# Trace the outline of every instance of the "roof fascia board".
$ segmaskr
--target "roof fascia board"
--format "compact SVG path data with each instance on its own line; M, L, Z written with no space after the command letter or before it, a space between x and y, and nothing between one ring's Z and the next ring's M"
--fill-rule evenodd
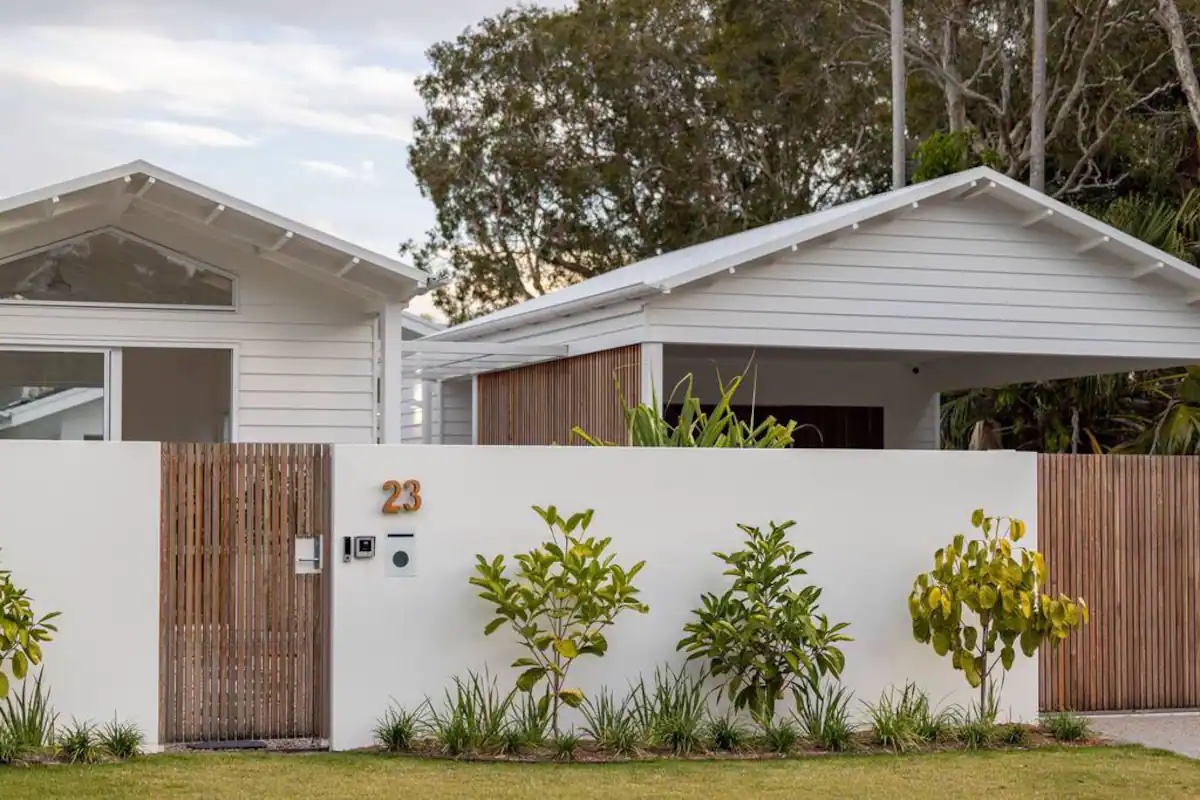
M657 288L639 283L610 291L582 297L572 301L498 319L449 328L428 338L433 339L452 340L473 339L493 331L524 328L544 320L560 317L601 306L640 298L654 293Z

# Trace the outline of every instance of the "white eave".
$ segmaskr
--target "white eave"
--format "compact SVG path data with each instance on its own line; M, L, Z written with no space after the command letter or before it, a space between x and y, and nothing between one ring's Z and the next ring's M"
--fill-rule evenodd
M669 292L741 267L760 263L785 250L816 246L880 220L891 218L926 203L970 202L973 197L986 195L1024 213L1025 225L1047 225L1076 240L1076 252L1101 251L1128 264L1131 279L1152 274L1177 284L1200 304L1200 269L985 166L966 171L721 238L650 258L434 334L431 339L443 341L477 340L524 327L542 320Z
M235 242L253 255L306 273L334 285L344 285L385 301L403 302L430 289L432 284L428 273L218 191L143 161L127 164L0 200L0 242L3 237L72 214L109 209L112 217L105 224L119 224L120 217L130 211L141 212L199 233Z

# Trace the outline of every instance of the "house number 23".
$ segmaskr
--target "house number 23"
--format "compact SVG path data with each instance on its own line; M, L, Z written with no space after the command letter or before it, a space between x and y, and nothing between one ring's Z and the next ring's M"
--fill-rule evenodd
M382 507L382 514L397 514L403 511L409 512L416 511L421 508L422 500L420 493L420 482L414 479L403 480L405 481L389 480L382 485L383 490L389 494Z

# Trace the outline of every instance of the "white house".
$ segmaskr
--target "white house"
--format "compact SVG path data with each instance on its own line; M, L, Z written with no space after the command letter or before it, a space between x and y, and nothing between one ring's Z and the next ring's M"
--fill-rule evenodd
M407 348L404 365L409 393L426 392L434 407L423 419L408 417L404 438L453 443L567 443L572 424L619 441L623 433L614 379L619 379L627 403L668 394L683 375L694 372L701 397L712 400L717 371L727 378L753 364L740 403L819 427L827 447L937 448L940 391L1200 362L1200 270L987 168L979 168L661 255L428 336Z
M0 201L0 438L365 443L399 439L399 396L401 340L436 333L439 327L402 310L430 285L425 273L143 162L137 162Z

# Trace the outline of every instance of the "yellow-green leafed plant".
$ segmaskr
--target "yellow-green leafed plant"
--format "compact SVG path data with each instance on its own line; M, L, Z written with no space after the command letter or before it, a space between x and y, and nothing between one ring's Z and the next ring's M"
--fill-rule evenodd
M588 434L577 426L571 432L591 446L611 446L622 444L638 447L784 448L791 446L797 426L795 422L781 423L770 415L759 422L740 420L732 408L732 401L745 375L736 376L727 384L718 380L720 398L710 413L704 413L699 399L693 394L693 376L689 373L676 386L671 396L683 388L683 397L679 418L673 423L660 414L657 395L650 404L641 403L631 407L626 404L618 388L629 439L626 443L604 442Z
M954 668L963 671L970 685L979 689L981 714L993 706L995 680L1014 663L1017 646L1028 658L1033 656L1044 642L1055 644L1088 621L1088 610L1083 598L1073 599L1061 594L1057 599L1044 592L1048 579L1044 556L1016 544L1025 536L1026 525L1015 518L986 516L981 508L972 514L971 524L983 537L968 541L962 533L934 555L934 569L917 577L908 601L915 639L932 646L938 655L951 655Z
M623 611L647 614L650 608L639 600L633 581L646 563L642 561L627 569L616 563L610 537L598 538L587 533L593 519L593 509L562 517L554 506L534 508L549 530L551 538L526 553L517 554L511 572L502 554L490 560L479 554L470 584L480 589L479 596L493 606L495 616L483 632L488 636L504 626L511 630L527 654L511 664L522 671L517 679L517 689L531 694L538 685L548 686L537 709L544 719L548 717L556 734L561 703L577 709L586 700L581 690L567 685L569 670L577 658L586 655L602 657L609 649L605 633Z
M41 643L49 641L56 628L49 622L60 614L56 612L36 617L26 590L19 588L14 584L9 570L0 569L0 700L7 696L10 686L10 680L6 671L18 681L25 679L29 666L39 664L42 656Z

